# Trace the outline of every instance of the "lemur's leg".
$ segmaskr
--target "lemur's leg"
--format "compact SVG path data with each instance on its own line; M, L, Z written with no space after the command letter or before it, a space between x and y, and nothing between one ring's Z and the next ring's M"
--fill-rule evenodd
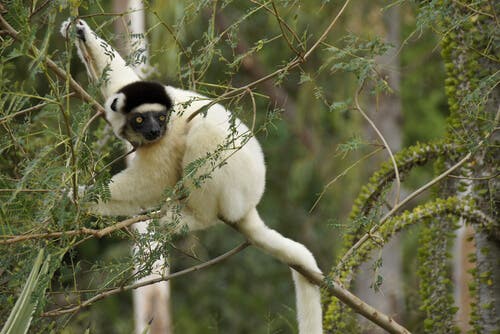
M76 35L76 44L80 58L86 67L89 75L92 80L101 80L101 90L105 98L107 98L125 85L140 80L132 68L128 66L118 52L102 39L81 19L72 20L68 19L61 25L61 32L64 37L68 37L68 32L71 24L75 23Z

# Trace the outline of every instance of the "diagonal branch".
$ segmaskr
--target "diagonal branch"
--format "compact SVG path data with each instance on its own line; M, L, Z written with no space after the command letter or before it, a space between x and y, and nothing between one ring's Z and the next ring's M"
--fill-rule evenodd
M198 271L219 263L240 252L250 245L247 241L227 252L213 259L198 265L196 265L172 274L144 281L125 286L112 289L101 293L85 301L78 305L54 310L42 313L42 316L47 317L51 317L79 311L79 310L88 306L95 302L110 296L123 292L164 281L168 281L174 278L186 275L193 272Z
M31 234L12 236L0 236L7 239L0 240L0 245L5 244L11 244L30 240L45 239L55 239L65 237L84 235L89 235L97 238L101 238L119 230L123 229L138 222L158 217L161 213L159 211L146 215L136 216L122 221L102 229L96 229L84 228L59 232L54 232Z
M93 106L98 110L98 114L104 114L104 108L91 96L82 87L82 86L77 83L72 76L61 68L54 62L48 57L44 57L45 64L52 72L62 80L66 80L69 79L69 85L78 96L83 100L89 103ZM4 18L0 12L0 27L10 36L15 40L19 40L19 32L14 29ZM31 51L34 55L38 55L40 52L35 46L31 46Z
M407 334L411 334L408 330L399 324L391 317L381 312L365 302L338 283L333 280L326 278L321 274L314 272L312 272L300 266L290 265L291 269L292 268L308 279L312 283L325 288L341 301L358 313L367 319L376 324L390 333Z

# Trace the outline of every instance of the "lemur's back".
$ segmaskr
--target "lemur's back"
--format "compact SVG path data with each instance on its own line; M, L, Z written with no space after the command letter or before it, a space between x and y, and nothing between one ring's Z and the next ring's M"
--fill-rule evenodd
M197 215L204 220L209 221L219 218L235 222L243 218L251 209L257 205L264 191L265 183L265 167L263 154L260 145L246 125L238 119L233 117L229 111L219 104L212 105L205 116L200 115L187 122L186 120L191 114L211 102L207 98L195 93L167 86L167 90L174 98L174 113L180 116L174 116L173 123L181 122L186 125L185 149L182 161L183 172L190 174L194 167L193 161L204 162L192 175L183 174L190 188L189 206L198 208ZM230 207L226 204L231 203Z

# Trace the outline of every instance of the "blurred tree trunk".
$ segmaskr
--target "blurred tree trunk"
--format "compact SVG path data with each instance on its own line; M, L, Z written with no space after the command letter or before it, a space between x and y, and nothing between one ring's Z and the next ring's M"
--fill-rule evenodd
M121 20L115 21L115 33L125 37L121 43L117 43L120 50L123 55L128 55L136 72L141 78L146 79L151 70L149 59L147 40L145 36L145 13L142 1L138 0L131 0L125 1L113 0L113 9L115 13L130 12ZM147 334L166 334L173 333L170 300L170 281L166 281L155 284L142 287L133 291L135 330L136 334L140 334L144 333L145 328L148 328ZM165 267L166 259L162 257L154 263L151 274L144 277L140 280L146 280L159 277L169 274L169 267ZM147 233L147 222L141 222L133 226L136 231L140 233ZM157 247L156 243L151 243L151 250ZM130 154L127 159L133 158ZM135 247L133 247L133 252L135 252Z
M457 315L457 326L462 332L466 332L471 329L470 322L471 305L472 301L468 286L472 281L472 276L470 272L474 267L469 258L469 254L472 254L476 251L473 239L474 229L470 226L466 226L464 221L461 221L461 225L457 232L453 253L453 276L455 284L454 289L454 298L458 308Z
M451 17L444 17L442 23L450 32L443 41L443 54L447 71L447 90L451 113L449 137L457 141L478 142L485 139L480 137L489 131L493 131L493 137L487 139L492 145L483 145L473 161L459 173L467 179L451 179L447 189L457 189L460 196L474 199L480 209L498 223L498 206L499 186L498 177L487 180L488 177L498 172L498 147L494 143L500 139L491 128L498 127L500 94L495 84L488 84L498 70L498 50L492 43L492 29L498 29L498 3L482 2L475 11L460 4L448 1L444 3ZM478 226L474 226L475 256L476 267L474 271L475 282L472 286L474 297L471 320L476 332L489 333L500 331L500 241ZM464 307L461 303L468 294L461 289L461 282L455 282L459 306ZM486 101L474 101L473 91L481 92L485 92ZM473 14L465 24L456 26L455 21ZM465 259L469 254L457 254ZM474 249L461 249L467 251L474 251ZM484 12L490 15L477 15ZM463 311L458 315L464 318Z
M401 235L397 234L384 246L381 254L376 253L372 254L372 260L364 263L360 266L355 288L360 298L369 304L394 317L399 322L404 311L403 294ZM400 31L401 23L399 6L393 6L386 10L383 16L383 28L385 32L380 35L386 35L386 42L392 44L393 48L383 55L376 59L382 69L381 74L395 93L392 94L382 94L370 102L370 116L381 132L394 153L400 150L402 145L402 112L400 92L400 65L398 51L401 43L400 38ZM379 275L384 279L379 291L373 287ZM381 328L369 328L364 332L377 333L385 333ZM378 138L371 128L365 130L373 134L371 136L376 142ZM379 258L383 261L381 266L375 265ZM389 193L389 198L394 198L395 191ZM365 325L369 324L360 318ZM385 154L381 159L386 160Z

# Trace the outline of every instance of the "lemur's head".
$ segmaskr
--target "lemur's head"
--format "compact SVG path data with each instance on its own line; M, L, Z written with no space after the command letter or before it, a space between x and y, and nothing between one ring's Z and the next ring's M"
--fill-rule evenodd
M106 116L112 127L114 132L117 136L126 140L136 147L148 144L156 141L162 137L165 133L168 121L170 117L172 105L172 101L166 92L165 87L159 83L143 81L139 81L127 85L122 88L115 94L108 98L105 104Z

